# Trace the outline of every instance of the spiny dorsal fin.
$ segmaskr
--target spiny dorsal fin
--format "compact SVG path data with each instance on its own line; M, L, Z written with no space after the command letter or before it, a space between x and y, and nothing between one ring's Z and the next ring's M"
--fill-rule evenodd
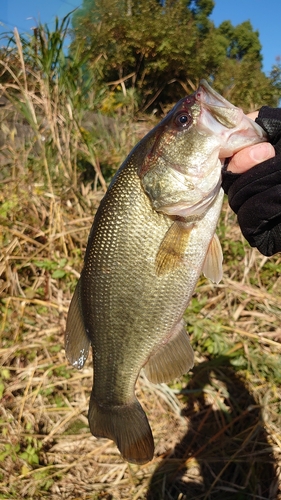
M218 236L215 234L212 239L209 246L208 251L205 258L203 266L202 271L206 277L210 279L213 282L217 284L221 281L223 274L222 264L223 260L223 255L221 245Z
M86 333L83 320L80 302L80 278L79 280L72 298L67 317L65 337L65 346L66 356L72 365L79 369L83 367L88 355L90 345L90 341Z
M154 383L168 382L188 372L193 367L194 361L194 353L189 341L189 337L186 331L184 322L182 319L174 329L168 342L159 347L155 354L150 357L144 367L147 378Z
M194 225L179 221L175 221L168 230L160 245L156 258L156 272L158 276L160 276L171 272L184 263L184 258L189 239L190 233Z

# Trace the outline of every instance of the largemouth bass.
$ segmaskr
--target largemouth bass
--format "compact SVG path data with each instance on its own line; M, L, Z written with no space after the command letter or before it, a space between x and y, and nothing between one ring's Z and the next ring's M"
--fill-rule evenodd
M145 463L152 459L154 451L153 436L145 413L135 395L135 384L142 366L148 378L155 383L166 382L185 373L193 366L194 358L183 317L201 272L215 282L219 282L222 276L222 251L215 231L223 199L221 187L221 160L248 145L264 141L266 136L260 127L212 89L206 82L202 81L197 91L179 102L159 124L136 145L114 177L94 219L88 242L83 269L72 299L67 319L65 347L68 360L80 370L84 364L91 344L93 352L94 379L89 408L89 425L93 436L110 438L116 443L123 457L132 463Z

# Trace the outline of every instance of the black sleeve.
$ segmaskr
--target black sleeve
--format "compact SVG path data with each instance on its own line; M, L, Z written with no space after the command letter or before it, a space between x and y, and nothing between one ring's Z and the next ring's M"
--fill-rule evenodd
M238 221L244 236L253 247L257 247L262 254L269 256L281 251L281 109L277 109L266 107L262 107L256 121L267 133L269 142L274 146L276 153L275 157L259 164L246 172L242 174L235 174L229 171L224 168L222 174L222 186L224 190L228 195L229 204L238 217Z

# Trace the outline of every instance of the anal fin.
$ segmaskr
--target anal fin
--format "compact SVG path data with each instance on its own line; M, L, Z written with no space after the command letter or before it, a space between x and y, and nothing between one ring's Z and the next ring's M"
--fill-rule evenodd
M221 281L223 274L222 264L223 260L223 255L220 242L217 234L214 234L209 246L208 251L206 255L202 270L205 276L213 282L217 284Z
M73 366L79 369L83 367L88 355L90 345L90 341L86 333L80 303L80 279L79 279L73 296L70 305L67 317L65 336L65 349L67 358Z
M181 221L176 220L168 230L160 245L156 258L156 272L158 276L160 276L171 272L184 263L184 258L189 239L190 233L193 227L193 224L187 224Z
M147 378L154 383L159 383L168 382L188 372L194 366L194 353L189 341L189 337L186 331L184 322L182 319L175 327L169 340L167 343L162 345L149 359L144 367Z

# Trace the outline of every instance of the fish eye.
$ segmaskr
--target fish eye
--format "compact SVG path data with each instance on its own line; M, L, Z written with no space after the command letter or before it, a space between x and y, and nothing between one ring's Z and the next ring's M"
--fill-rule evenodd
M175 121L176 125L181 126L185 126L189 125L192 119L191 117L188 113L184 112L185 113L181 113L176 117Z

